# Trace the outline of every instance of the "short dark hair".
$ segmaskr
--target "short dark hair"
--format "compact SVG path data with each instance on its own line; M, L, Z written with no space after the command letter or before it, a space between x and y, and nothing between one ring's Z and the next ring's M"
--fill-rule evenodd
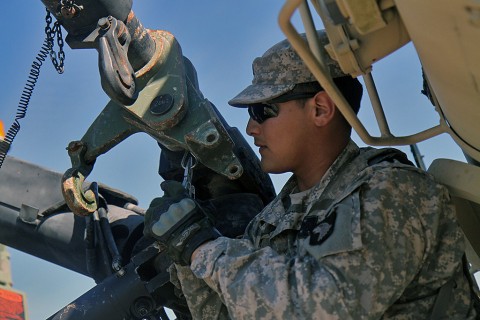
M361 84L357 79L348 75L342 77L334 78L333 81L352 108L355 113L358 113L363 92L363 88ZM272 103L279 103L294 100L300 100L312 97L317 93L324 90L317 81L304 83L296 84L294 88L278 97L267 102Z
M335 84L343 95L352 108L355 113L357 114L360 108L361 101L363 92L363 87L357 78L353 78L350 76L343 76L345 77L334 78L333 80Z

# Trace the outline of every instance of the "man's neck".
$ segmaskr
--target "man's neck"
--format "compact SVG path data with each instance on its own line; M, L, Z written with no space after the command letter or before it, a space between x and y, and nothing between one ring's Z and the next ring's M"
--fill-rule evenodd
M329 150L329 152L322 151L309 158L309 165L302 168L294 172L298 187L299 191L303 191L307 190L311 188L319 182L323 177L327 171L344 149L348 143L349 139L343 143L336 144L338 147L327 149L328 148L322 150Z

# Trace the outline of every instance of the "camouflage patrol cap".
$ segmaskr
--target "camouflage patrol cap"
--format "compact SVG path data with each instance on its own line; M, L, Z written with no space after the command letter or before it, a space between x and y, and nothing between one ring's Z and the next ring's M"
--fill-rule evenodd
M245 89L227 103L235 107L245 107L251 104L267 102L288 92L294 88L296 84L318 81L313 75L293 48L288 40L285 39L267 50L262 56L255 59L252 64L254 77L252 84ZM326 54L327 64L332 78L342 77L346 75L341 70L338 64ZM329 41L324 30L319 30L317 33L322 47L326 45ZM306 40L305 33L301 35Z

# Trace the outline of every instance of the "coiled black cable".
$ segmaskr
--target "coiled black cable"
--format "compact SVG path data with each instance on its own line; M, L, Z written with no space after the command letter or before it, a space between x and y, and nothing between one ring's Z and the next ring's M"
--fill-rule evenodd
M37 81L39 77L41 66L48 56L53 47L53 43L47 36L38 54L32 63L30 72L22 93L17 109L15 120L7 132L3 141L0 141L0 168L13 141L20 129L20 124L19 120L25 117L27 109Z
M19 102L15 119L13 123L7 132L3 140L0 139L0 168L1 168L12 143L20 128L20 124L19 120L25 117L27 109L37 81L39 77L41 66L49 54L55 68L59 74L63 73L63 64L64 58L63 45L63 41L60 24L57 20L51 29L49 24L53 21L50 12L46 8L46 24L45 31L46 37L40 50L32 64L30 72ZM57 41L60 48L60 63L57 59L57 56L53 49L54 45L54 40L55 34L57 37Z

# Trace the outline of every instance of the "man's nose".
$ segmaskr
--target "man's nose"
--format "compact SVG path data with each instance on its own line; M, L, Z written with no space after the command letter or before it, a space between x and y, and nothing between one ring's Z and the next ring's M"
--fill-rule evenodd
M260 124L256 121L254 120L250 117L246 127L246 133L250 136L254 136L259 134L260 126Z

